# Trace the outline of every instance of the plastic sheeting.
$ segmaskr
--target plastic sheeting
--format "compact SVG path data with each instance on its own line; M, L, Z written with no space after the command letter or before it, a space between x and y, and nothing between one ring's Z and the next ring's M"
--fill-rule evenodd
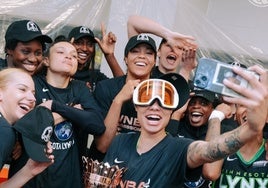
M198 53L198 57L211 57L226 62L237 61L246 65L259 64L268 67L268 62L266 57L268 53L264 47L242 39L235 35L231 30L227 31L222 27L214 22L216 17L221 21L221 16L228 18L230 11L230 7L235 7L234 14L240 13L241 16L248 14L254 16L256 13L266 11L268 15L267 6L257 6L251 3L255 1L258 3L263 1L249 0L226 1L214 0L169 0L171 1L162 0L91 0L1 0L0 9L0 43L0 55L4 58L4 36L6 28L12 21L20 19L32 19L42 28L43 32L54 38L58 35L67 35L72 26L85 25L92 29L96 35L100 37L99 27L102 21L107 25L107 31L111 31L115 33L117 37L117 41L115 54L124 71L126 67L123 60L123 52L127 39L127 32L126 23L129 15L136 14L146 16L158 22L172 30L191 35L195 37L199 46ZM111 72L104 58L100 58L98 63L101 63L101 71L111 77ZM219 12L221 5L227 7L228 11ZM244 32L248 31L252 32L249 28L244 27ZM263 38L263 43L268 43L267 39ZM159 43L160 39L155 37L156 41ZM239 18L234 16L233 20ZM214 8L218 6L218 10ZM254 11L248 13L247 11Z
M0 41L1 57L5 57L4 50L4 45L5 43L4 38L5 32L7 28L10 23L16 20L25 19L31 19L37 23L41 28L43 33L49 35L53 39L59 35L63 35L67 36L72 27L81 25L85 25L94 31L96 36L100 36L100 32L99 30L101 22L107 23L110 7L110 2L112 1L106 0L99 1L77 0L11 0L1 1L0 8L0 23L1 21L0 32L1 36Z

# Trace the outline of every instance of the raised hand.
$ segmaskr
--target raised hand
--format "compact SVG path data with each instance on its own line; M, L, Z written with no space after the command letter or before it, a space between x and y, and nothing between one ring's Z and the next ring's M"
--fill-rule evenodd
M106 32L106 28L103 22L101 25L101 27L102 39L100 40L99 38L95 37L95 39L97 42L102 51L105 55L109 54L113 54L114 52L115 46L115 42L116 44L117 39L114 33L110 32L107 35Z
M259 81L255 76L244 71L240 68L235 66L233 67L233 71L248 81L252 88L246 88L242 86L236 84L226 79L224 80L224 84L228 87L241 94L243 97L239 98L223 97L224 100L228 102L245 106L247 109L247 121L252 129L258 131L262 131L263 127L265 123L268 112L268 74L266 70L257 65L250 67L249 69L255 72L260 75Z
M120 101L122 103L132 98L135 87L140 83L140 80L128 80L124 86L121 90L117 95L114 100L119 102Z
M194 55L193 52L195 52L198 46L195 40L195 38L189 35L184 35L177 32L170 32L166 37L167 42L174 51L175 53L180 54L180 50L182 49L186 52L187 51L189 51L187 55L184 57L190 56L188 57L192 57Z

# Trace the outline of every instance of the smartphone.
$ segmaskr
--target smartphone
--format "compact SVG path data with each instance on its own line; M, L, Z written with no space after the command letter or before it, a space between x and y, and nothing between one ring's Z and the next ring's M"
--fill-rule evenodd
M243 78L232 71L232 67L237 65L231 65L214 59L206 58L200 58L198 61L198 65L195 71L193 83L195 87L211 91L212 92L227 96L234 97L240 97L242 96L238 93L226 87L223 83L223 81L225 78L230 80L235 83L247 88L251 87L247 80L243 79ZM258 79L260 75L258 75L254 72L244 69L246 71L250 74L254 74Z

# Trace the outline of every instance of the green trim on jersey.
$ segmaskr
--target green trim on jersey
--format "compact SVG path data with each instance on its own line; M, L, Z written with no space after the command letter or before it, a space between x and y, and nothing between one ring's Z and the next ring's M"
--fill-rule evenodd
M260 147L253 157L248 161L245 160L242 155L240 151L239 151L236 153L239 158L241 161L242 162L246 165L250 165L258 159L265 149L264 145L265 143L265 139L263 139L262 145Z

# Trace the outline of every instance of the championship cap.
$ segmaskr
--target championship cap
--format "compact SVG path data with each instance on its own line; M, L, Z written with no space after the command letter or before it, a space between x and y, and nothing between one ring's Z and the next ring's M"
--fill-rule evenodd
M10 40L15 39L19 41L25 42L30 41L37 38L40 39L41 39L42 42L51 43L52 41L52 39L47 35L42 34L40 27L34 22L30 20L18 20L20 21L15 21L9 25L6 32L5 37L6 42Z
M75 40L76 40L82 37L87 37L91 38L94 42L96 42L94 34L88 27L83 26L80 26L73 28L70 32L68 36L68 37L70 41L73 37L74 39Z
M210 102L212 103L215 102L216 97L215 94L215 93L205 90L200 89L199 91L199 89L195 89L194 91L193 89L193 93L194 93L191 97L191 98L196 97L200 97L204 98Z
M134 36L130 38L125 48L124 54L125 56L126 57L130 50L131 50L138 45L142 43L148 44L152 48L155 53L156 53L157 49L156 51L156 45L154 39L149 36L150 35L144 34L141 34Z
M159 78L167 81L171 83L176 89L178 93L179 97L179 103L177 107L177 109L182 108L180 107L184 106L189 98L190 94L190 91L189 86L186 80L180 75L176 73L167 73Z
M43 162L47 162L50 161L46 156L44 149L46 148L46 145L48 141L49 141L53 131L53 127L54 121L51 111L45 107L41 106L38 106L24 116L13 125L14 129L21 133L24 146L27 153L29 157L35 161Z

